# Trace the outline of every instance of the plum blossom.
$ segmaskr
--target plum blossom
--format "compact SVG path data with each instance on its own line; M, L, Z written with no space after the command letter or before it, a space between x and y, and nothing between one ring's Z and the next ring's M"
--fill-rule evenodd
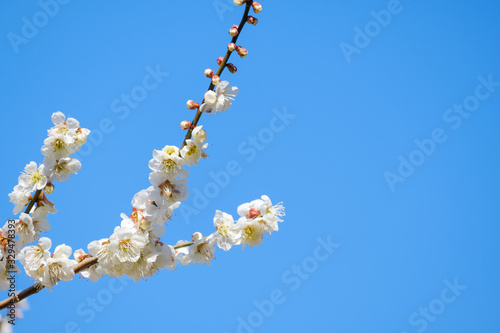
M232 246L241 243L241 235L238 231L235 224L232 216L226 213L217 210L213 220L216 231L214 234L215 241L217 242L218 247L226 251L228 251Z
M231 87L228 81L221 81L217 86L215 91L210 90L205 93L205 106L202 105L203 112L218 111L225 111L230 108L235 96L239 93L239 89L236 87Z
M58 281L71 281L74 277L75 273L72 267L78 263L74 260L68 258L72 255L72 248L64 244L61 245L57 246L53 254L47 260L44 267L44 274L41 283L51 291L53 286L58 284Z
M20 176L18 180L20 185L27 193L31 193L35 190L40 190L44 188L47 183L47 177L42 174L42 166L38 167L36 163L32 161L25 167L24 172Z

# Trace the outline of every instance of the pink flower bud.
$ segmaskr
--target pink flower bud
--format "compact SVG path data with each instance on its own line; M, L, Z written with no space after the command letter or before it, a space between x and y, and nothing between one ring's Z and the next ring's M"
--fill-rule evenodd
M248 51L244 48L240 47L242 46L237 46L236 49L237 52L240 57L243 58L247 56L248 55Z
M251 24L255 26L258 24L258 19L252 16L248 16L247 19L247 23Z
M205 70L204 73L206 77L211 78L214 74L213 70L212 70L208 68L208 69Z
M89 256L81 249L74 251L74 257L77 262L81 262L82 261Z
M247 0L233 0L233 1L236 6L240 6L244 4L246 1Z
M199 108L199 103L197 103L192 100L188 100L186 104L188 109L190 110L194 110L198 108Z
M223 62L224 58L224 56L223 58L222 56L217 59L217 64L219 65Z
M229 63L227 64L226 65L226 66L230 73L235 74L237 71L237 67L235 66L233 65L235 64Z
M236 28L233 28L229 29L229 34L233 37L237 36L238 34L238 29Z
M217 85L221 82L220 77L216 75L213 75L212 80L212 84Z
M230 52L231 50L231 52L235 50L236 48L236 47L235 43L229 43L227 47Z
M262 7L259 3L254 1L252 4L253 9L255 13L258 13L262 11Z
M192 123L186 120L185 120L181 122L180 125L181 129L186 130L190 128L191 124Z

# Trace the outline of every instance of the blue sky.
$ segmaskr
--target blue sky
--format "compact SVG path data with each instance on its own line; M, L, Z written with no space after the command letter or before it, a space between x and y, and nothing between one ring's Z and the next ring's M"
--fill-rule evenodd
M222 77L241 90L231 110L216 116L204 115L200 122L208 132L209 157L189 172L190 196L168 226L164 240L171 245L196 231L211 234L213 213L218 209L236 215L236 206L266 194L275 202L284 202L287 214L281 228L258 247L217 252L212 266L183 266L134 284L130 279L101 279L97 284L79 278L29 298L31 309L16 323L15 332L88 332L152 330L168 331L201 330L208 332L496 332L500 330L498 294L499 179L500 65L500 2L483 0L474 2L389 0L380 1L263 2L258 26L246 26L238 42L249 50L247 58L231 57L239 72L235 75L225 72ZM59 212L51 217L52 229L46 235L56 244L66 243L75 250L110 235L122 212L129 214L133 195L147 186L151 152L168 144L180 145L184 134L178 123L195 115L184 106L188 99L201 100L209 82L202 70L216 67L216 58L223 55L230 38L226 31L240 20L243 8L232 5L230 0L121 2L35 1L0 2L0 71L2 176L0 209L3 223L14 215L7 196L25 165L31 161L42 162L41 148L54 111L63 111L94 132L81 153L82 171L67 182L58 185L51 197ZM32 283L24 274L16 276L20 289ZM143 89L147 76L156 78L150 90ZM127 106L126 95L137 96Z

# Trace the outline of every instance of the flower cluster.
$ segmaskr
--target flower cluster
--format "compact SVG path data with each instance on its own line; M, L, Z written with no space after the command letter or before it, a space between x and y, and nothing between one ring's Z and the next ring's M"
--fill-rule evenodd
M193 235L193 241L189 248L185 247L179 248L176 252L175 258L185 265L192 264L210 264L210 259L214 259L215 245L227 252L234 245L241 245L256 246L262 243L264 234L273 232L278 230L278 222L284 221L280 218L284 215L284 208L281 203L273 206L268 196L264 195L261 198L239 206L237 211L240 216L236 223L231 215L217 210L213 220L216 231L208 236L204 237L198 232ZM179 247L187 243L182 241L176 244Z
M48 237L41 237L37 245L33 246L24 247L19 255L19 259L25 269L27 275L41 283L51 291L52 287L57 284L58 281L69 281L73 279L75 273L72 267L78 262L69 258L72 253L72 248L64 244L56 247L54 253L51 254L49 250L53 244Z
M165 268L172 269L176 266L173 247L162 243L159 238L164 235L166 222L171 219L174 210L188 197L187 180L189 173L184 166L195 166L201 158L206 156L205 152L207 135L201 125L192 130L192 139L186 140L183 148L167 145L162 150L153 150L153 158L149 162L149 167L152 171L149 176L151 186L137 193L132 200L132 212L129 216L122 214L121 224L115 228L114 232L109 238L93 241L88 246L88 251L91 256L100 258L98 264L83 272L83 276L95 281L105 274L117 277L126 275L137 280L153 275L159 270ZM89 256L79 249L74 257L80 261Z
M85 143L90 130L80 127L79 122L73 118L66 118L62 112L54 112L51 117L54 126L48 130L48 136L44 141L41 151L45 157L42 164L38 166L34 161L30 162L18 178L18 183L9 195L10 200L15 206L12 213L19 214L33 199L33 192L37 191L36 200L29 212L21 213L19 219L15 220L15 230L11 230L11 226L8 221L2 228L2 234L13 233L8 235L10 240L18 236L19 240L16 246L23 247L30 243L34 242L40 237L40 233L49 230L51 226L47 219L48 214L57 212L52 202L48 200L46 194L52 193L54 189L53 181L66 181L72 173L77 173L81 167L81 163L70 155L78 150ZM6 277L0 274L0 290L4 288ZM7 261L0 257L0 273L5 267Z
M78 150L85 143L90 130L79 127L79 122L73 118L66 119L65 115L61 112L57 112L52 115L51 119L54 125L48 132L48 136L44 141L41 151L45 157L43 163L39 166L33 161L26 165L23 173L19 176L17 184L9 195L10 200L15 206L13 210L14 215L20 213L29 202L33 191L45 189L46 194L50 194L53 190L53 181L64 181L68 179L72 173L77 173L81 167L81 163L70 155ZM43 205L50 206L50 202L44 202ZM37 213L41 216L44 214ZM43 200L43 197L38 199Z

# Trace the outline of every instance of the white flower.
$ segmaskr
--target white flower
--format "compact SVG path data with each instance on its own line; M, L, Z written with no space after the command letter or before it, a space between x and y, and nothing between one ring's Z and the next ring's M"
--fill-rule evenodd
M38 245L25 247L22 249L19 255L19 259L21 263L25 268L26 274L36 279L35 275L37 270L42 266L43 266L50 256L49 250L52 244L51 240L47 237L43 237L39 239Z
M264 231L270 233L278 230L278 222L284 221L280 218L285 215L284 212L284 208L281 203L273 206L268 196L264 195L261 198L248 203L243 204L238 207L238 213L241 217L240 220L253 220L261 224Z
M98 257L98 265L102 268L103 272L115 277L121 277L124 273L123 267L114 263L114 254L110 251L108 247L111 242L107 239L102 239L98 241L93 241L89 243L87 247L90 255L94 257Z
M124 262L136 262L140 257L141 251L147 243L147 239L145 235L141 232L134 228L128 227L116 227L114 232L109 239L110 243L108 246L109 250L114 254L114 261L123 263Z
M44 160L44 173L48 176L50 181L56 180L61 182L68 179L72 173L77 173L81 169L81 165L80 161L74 158L70 157L66 157L56 160L52 158L46 157Z
M149 219L152 223L156 223L162 226L169 220L170 220L174 210L180 206L181 202L173 202L167 197L161 196L159 189L154 192L153 198L156 198L155 204L149 204L145 212Z
M152 186L147 189L144 189L135 194L132 200L132 204L133 208L143 210L147 209L146 208L150 203L150 194L153 190Z
M47 261L45 265L43 280L41 281L44 286L49 288L49 291L51 291L53 286L57 285L58 281L71 281L74 277L75 273L72 267L78 263L74 260L68 258L72 255L72 249L68 246L63 244L58 246L57 246L53 254Z
M35 237L38 238L40 233L41 232L45 232L49 230L50 230L51 226L49 222L46 219L48 215L49 211L49 207L41 205L36 208L32 214L32 218L34 227L36 233Z
M99 264L95 264L90 267L84 270L80 271L80 274L85 278L89 279L93 282L97 282L103 275L103 270L100 266ZM75 251L73 255L78 264L90 256L84 252L83 249L80 249Z
M59 134L63 135L67 135L69 137L74 141L76 138L76 132L79 127L79 123L76 119L72 118L68 118L67 121L65 115L59 111L52 114L51 119L55 126L48 130L48 136L54 136Z
M80 147L86 142L87 138L87 137L90 133L90 130L89 130L85 128L78 128L76 132L76 136L75 143L78 147Z
M194 128L191 134L194 141L200 144L206 143L205 142L207 138L207 134L206 131L202 129L202 126L198 126Z
M207 237L202 237L201 239L194 241L192 245L189 247L189 251L186 255L182 257L181 262L184 265L189 265L190 263L197 264L206 264L210 265L210 259L215 259L213 255L215 248L215 240L211 235Z
M76 152L78 148L74 142L75 138L71 136L58 133L50 136L44 140L44 146L42 146L41 151L43 155L52 159L58 160L65 157L69 157L70 154Z
M19 176L19 183L23 188L27 192L32 193L35 189L40 190L44 188L47 182L47 177L41 173L41 169L42 171L42 166L38 167L35 162L30 162L25 168L23 173Z
M174 146L170 146L166 145L162 150L153 150L153 159L149 161L149 166L151 170L161 173L165 175L170 179L175 179L175 177L182 178L187 178L189 172L181 167L185 164L185 162L179 153L179 149Z
M155 246L158 252L158 256L156 259L154 266L157 270L164 268L166 268L170 270L174 270L177 264L175 257L175 251L172 246L156 242Z
M150 199L158 205L162 205L167 202L162 202L161 198L166 199L172 203L179 201L184 201L188 196L187 179L181 179L171 180L163 174L152 172L149 177L150 182L156 188L151 193Z
M243 221L239 220L237 225L241 231L241 239L242 243L251 246L256 246L262 243L262 239L264 234L264 230L257 221L249 220Z
M229 109L234 98L238 93L239 91L237 87L231 87L228 81L223 81L219 84L218 84L215 91L208 90L205 94L205 104L207 104L212 111L224 111Z
M214 233L214 237L217 243L218 247L226 251L230 249L234 245L238 245L241 241L241 235L236 227L232 216L226 213L217 210L214 217L213 221L217 231Z
M207 144L203 145L198 143L193 140L190 139L186 140L186 145L182 148L180 152L185 161L188 166L192 166L196 165L202 156L206 156L203 150L205 147L206 149Z
M36 240L36 233L33 222L32 218L29 214L21 213L18 221L16 224L16 230L19 236L20 243L22 247L26 246L27 244L32 242Z
M23 187L20 185L16 185L13 190L14 191L9 194L9 201L15 204L15 206L13 210L13 214L17 214L20 213L29 202L29 200L30 192L25 191Z

